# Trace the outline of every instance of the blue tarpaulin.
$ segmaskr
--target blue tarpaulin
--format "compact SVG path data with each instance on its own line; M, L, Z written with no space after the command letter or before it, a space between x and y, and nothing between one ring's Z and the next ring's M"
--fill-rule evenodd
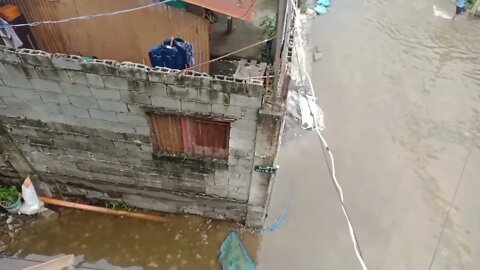
M225 239L220 248L220 261L222 265L222 270L257 270L255 265L249 256L240 239L237 232L231 232L227 238Z

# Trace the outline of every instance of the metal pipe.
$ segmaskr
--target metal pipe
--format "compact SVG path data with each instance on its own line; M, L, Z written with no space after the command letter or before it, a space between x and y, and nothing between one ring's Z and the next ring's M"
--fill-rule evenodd
M40 200L46 204L54 205L72 208L77 209L90 211L94 212L114 215L118 216L122 216L136 218L153 221L162 222L167 221L168 219L159 215L153 213L122 211L124 210L116 210L103 207L94 206L66 201L54 198L39 196Z

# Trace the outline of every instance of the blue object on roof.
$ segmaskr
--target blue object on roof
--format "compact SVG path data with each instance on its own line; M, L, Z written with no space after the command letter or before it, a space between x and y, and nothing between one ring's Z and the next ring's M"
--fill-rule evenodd
M329 7L331 4L331 0L318 0L317 3L317 5L322 5L326 7Z
M220 248L220 261L222 265L222 270L257 270L255 265L249 256L240 239L237 232L232 231L222 244Z
M314 8L314 10L317 14L324 15L328 13L328 8L322 5L318 5L318 3Z
M174 38L172 43L172 38L168 38L163 41L163 43L153 48L149 51L149 55L150 61L152 66L157 67L165 67L173 69L177 69L181 70L190 67L194 64L194 55L193 46L189 43L180 38Z

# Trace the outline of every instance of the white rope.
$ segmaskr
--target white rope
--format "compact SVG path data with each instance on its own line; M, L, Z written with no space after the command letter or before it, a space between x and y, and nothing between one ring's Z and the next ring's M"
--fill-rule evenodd
M32 27L38 26L44 24L55 24L68 22L72 21L81 20L91 19L104 16L112 16L120 14L127 13L147 8L155 6L160 5L173 1L174 0L168 0L161 2L157 2L129 9L119 10L112 12L94 14L68 18L57 20L41 21L29 23L20 24L16 24L5 26L0 26L0 28L11 27L33 26Z
M327 151L330 158L331 169L328 165L328 161L326 160L328 166L330 170L331 177L334 183L336 191L340 201L342 210L348 225L349 232L352 242L354 246L354 250L357 258L363 270L368 270L361 253L360 247L357 240L356 235L345 206L344 199L343 190L341 186L336 177L336 173L335 162L334 157L329 147L327 142L323 136L320 131L320 126L315 117L314 116L315 130L319 137L322 143L323 151ZM306 67L305 61L301 61L303 66L298 69L303 68L303 73L306 75L308 83L312 91L311 95L316 99L314 87L309 74ZM294 12L297 19L300 14L293 0L291 0ZM295 25L295 33L300 40L301 34L299 31L297 23ZM294 47L296 51L296 57L298 57L299 51L297 46L298 42L294 42L295 46Z

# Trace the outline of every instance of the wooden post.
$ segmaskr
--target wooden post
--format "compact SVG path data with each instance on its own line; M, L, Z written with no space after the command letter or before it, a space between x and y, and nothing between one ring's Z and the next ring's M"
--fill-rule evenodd
M59 258L54 259L41 264L25 268L22 270L69 270L73 269L73 265L74 255L67 255Z
M226 33L226 35L230 35L232 33L233 27L233 20L231 16L228 16L227 19L227 27L225 35Z

